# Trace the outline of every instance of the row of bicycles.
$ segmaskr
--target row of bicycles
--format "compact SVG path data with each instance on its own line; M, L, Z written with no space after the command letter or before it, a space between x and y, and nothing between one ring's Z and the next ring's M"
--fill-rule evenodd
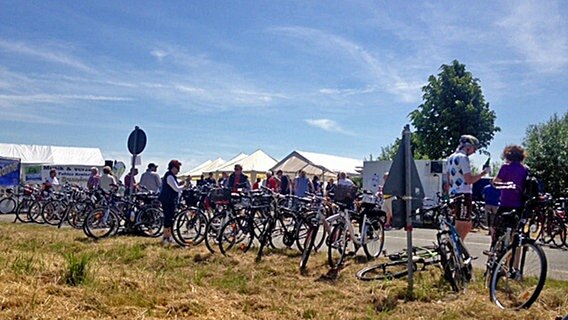
M362 250L368 258L379 257L384 244L384 222L386 214L381 209L381 201L372 194L356 195L356 189L348 186L336 188L334 200L313 194L308 194L304 197L280 194L266 188L251 192L232 192L226 189L195 189L184 191L182 195L183 204L174 219L173 234L174 239L180 246L193 246L204 242L210 253L218 252L225 255L238 255L249 251L253 248L258 248L256 257L259 261L266 249L292 248L301 252L300 269L305 270L311 254L322 249L325 242L330 267L338 269L349 254Z
M495 233L490 249L483 252L487 257L484 277L491 301L503 309L515 309L528 308L536 301L545 284L548 267L546 256L541 246L544 242L554 244L554 241L565 241L565 222L556 219L563 216L559 212L567 202L562 198L554 200L548 195L541 195L526 200L523 210L502 213L495 222ZM357 276L361 281L386 280L404 277L409 273L409 264L414 272L421 272L431 265L440 265L445 278L455 292L464 290L472 277L472 257L459 237L453 224L451 212L457 198L440 200L440 203L427 209L426 215L432 218L438 230L434 244L426 247L414 247L411 254L405 250L387 255L387 261L366 267L358 271ZM425 215L424 210L418 210L416 214Z
M131 198L119 195L116 191L112 192L106 192L100 189L90 191L75 185L68 184L63 186L57 191L43 189L38 185L28 185L23 187L19 193L11 189L6 190L5 195L0 202L0 212L4 214L12 213L16 215L13 222L45 224L60 227L64 225L69 225L74 228L81 229L89 236L95 238L116 234L120 231L136 233L154 237L161 235L163 228L163 215L156 195L149 192L136 192ZM101 220L106 220L107 224L106 228L101 225Z

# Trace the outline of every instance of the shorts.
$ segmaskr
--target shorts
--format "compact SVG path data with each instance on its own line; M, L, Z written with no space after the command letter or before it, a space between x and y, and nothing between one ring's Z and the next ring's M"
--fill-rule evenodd
M472 194L466 193L461 194L457 194L456 197L457 197L453 203L453 213L457 221L471 221L472 209Z
M162 202L162 207L164 215L164 228L172 228L175 214L176 207L176 203L174 203Z

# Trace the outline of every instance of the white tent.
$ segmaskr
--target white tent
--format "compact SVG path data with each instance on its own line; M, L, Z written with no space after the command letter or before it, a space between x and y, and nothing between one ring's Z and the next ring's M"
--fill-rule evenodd
M228 163L217 169L218 172L232 172L234 169L234 164L240 164L243 168L243 172L248 173L253 172L262 173L266 173L277 161L263 151L259 149L250 155L237 161L233 163Z
M233 171L233 168L235 164L240 164L240 161L245 158L249 156L249 155L242 153L240 153L234 157L221 165L215 168L212 168L205 172L218 172L216 173L223 172L229 172ZM224 169L227 168L229 169Z
M48 165L83 166L103 166L105 162L102 154L99 148L62 147L56 146L29 145L17 144L4 144L0 143L0 156L15 158L20 158L22 164Z
M203 174L216 171L216 169L226 163L225 162L222 158L218 158L212 161L210 159L203 163L187 172L180 175L181 176L187 176L198 177Z
M91 166L101 167L106 163L99 148L64 147L56 146L29 145L17 144L0 144L0 156L5 157L21 159L23 178L26 183L40 183L45 180L52 168L57 169L60 180L78 184L85 184L89 177Z
M319 175L333 176L340 172L344 172L351 176L359 176L363 165L363 161L356 159L336 156L332 155L300 151L295 150L271 168L274 171L282 170L284 172L288 174L296 174L298 171L303 170L309 175Z

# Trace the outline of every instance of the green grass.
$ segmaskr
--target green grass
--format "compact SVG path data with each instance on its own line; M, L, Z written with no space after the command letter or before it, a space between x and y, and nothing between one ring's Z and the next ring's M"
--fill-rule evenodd
M231 257L208 253L204 245L186 249L161 246L159 239L135 237L117 237L94 242L88 239L79 231L67 228L60 230L46 226L0 223L3 233L0 240L0 289L0 319L102 319L226 319L507 319L552 319L568 311L568 282L549 279L537 303L529 311L503 312L491 303L480 273L476 274L476 281L470 284L466 294L454 294L443 279L441 271L434 267L416 274L414 292L409 296L405 280L360 283L355 277L355 272L366 265L365 261L349 260L339 274L328 273L326 255L321 253L311 258L307 275L298 273L298 257L293 250L273 250L260 261L255 263L256 250Z

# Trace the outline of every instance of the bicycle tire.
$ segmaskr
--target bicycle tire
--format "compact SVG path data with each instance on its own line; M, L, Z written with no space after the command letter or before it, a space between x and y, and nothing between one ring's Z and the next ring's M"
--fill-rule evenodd
M140 212L138 218L139 223L136 228L145 236L155 238L161 236L163 232L163 224L164 216L162 211L156 208L150 207L146 207Z
M366 267L358 271L356 275L359 280L366 281L370 281L389 280L398 279L407 276L409 271L408 268L408 260L395 260ZM417 263L412 263L413 271L417 271Z
M220 230L223 225L228 214L227 212L221 212L216 214L208 220L205 230L204 241L206 246L210 253L214 253L218 251L216 248L218 248L218 234Z
M32 221L29 216L29 210L34 201L35 200L29 199L23 199L19 204L17 209L16 211L15 222L18 221L22 223L28 223L32 222Z
M116 233L118 230L120 223L118 216L110 209L100 208L91 211L87 216L84 222L83 229L86 235L91 238L98 239L105 238Z
M490 300L502 309L516 309L529 308L537 299L544 286L547 273L547 262L545 254L541 247L532 242L523 243L521 247L511 247L503 254L499 258L491 274L490 291ZM516 256L519 249L521 250L518 263L521 270L515 270L511 265L511 256ZM520 282L527 279L527 289L521 288L519 294L516 294L512 291L523 286ZM534 264L528 266L527 259L529 256L536 257ZM537 277L536 282L532 279L533 275ZM534 265L535 270L528 270ZM515 258L512 263L515 264Z
M302 255L300 261L300 270L304 270L307 268L307 264L311 253L315 246L316 239L319 232L319 223L315 223L317 224L311 226L308 230L306 235L302 252Z
M314 221L317 216L315 212L306 216L300 223L299 230L301 230L298 235L296 243L299 251L303 252L304 248L305 238L307 236L307 232L311 226L315 223ZM319 250L322 246L325 240L326 236L325 229L322 228L323 232L318 232L315 239L314 243L314 247L315 251Z
M249 217L243 216L239 216L228 220L221 228L218 237L219 241L218 245L221 253L228 256L233 252L246 252L251 248L254 237L254 228L253 223Z
M342 264L346 254L348 234L343 234L348 232L347 231L344 223L340 222L334 226L329 236L328 247L328 262L329 266L333 269L338 269Z
M269 242L272 248L280 248L284 247L289 248L294 244L294 238L295 233L294 229L296 224L297 219L294 215L290 214L281 214L275 222Z
M65 203L59 200L53 200L47 202L43 207L41 211L41 215L46 224L57 226L61 220L62 219L67 207Z
M183 210L175 216L173 230L172 234L175 241L181 246L185 247L200 244L204 239L205 229L207 225L207 220L205 215L197 208L190 207Z
M45 222L42 215L43 210L42 205L39 201L34 201L30 206L30 207L28 211L28 216L30 220L30 222L33 222L37 224L44 224Z
M380 219L376 218L371 218L366 221L360 225L360 233L362 238L363 248L366 255L368 259L373 259L378 257L381 253L383 249L384 243L384 228L382 223Z
M9 214L14 213L17 208L17 201L10 197L6 198L3 198L0 202L0 214Z
M563 220L559 216L554 216L548 220L544 228L543 233L543 239L545 243L550 243L554 247L558 248L562 247L565 243L566 239L566 227Z
M444 274L444 278L449 282L451 287L454 292L459 292L465 289L466 285L465 276L463 273L462 267L460 264L460 260L457 256L457 252L452 242L446 235L440 242L439 247L440 254L442 267Z

